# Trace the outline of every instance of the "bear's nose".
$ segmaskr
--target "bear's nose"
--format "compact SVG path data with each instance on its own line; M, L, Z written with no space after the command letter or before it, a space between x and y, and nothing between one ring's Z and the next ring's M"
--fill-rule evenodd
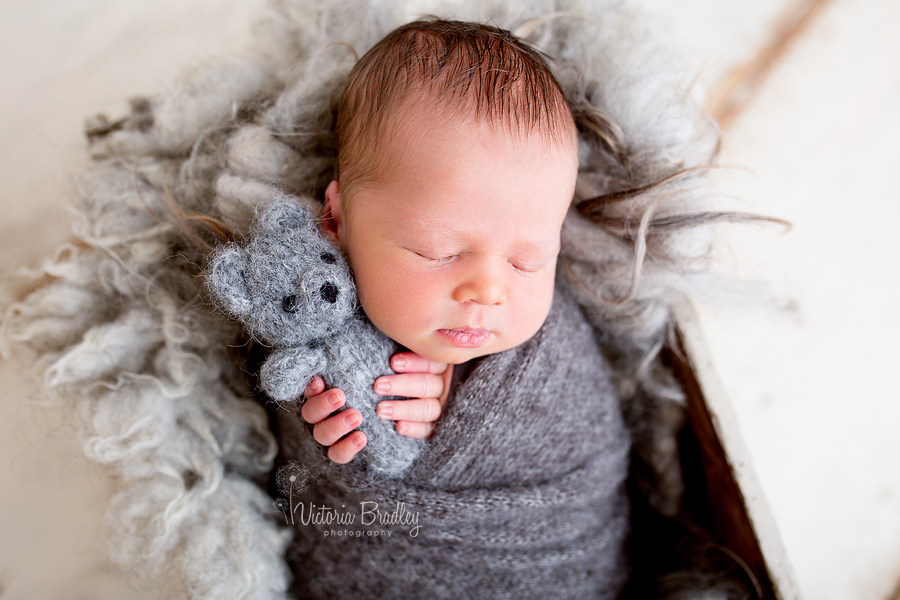
M337 286L330 282L322 285L320 289L320 294L323 299L330 304L334 304L337 300L339 293Z
M290 313L294 313L297 311L299 304L299 298L295 295L290 295L282 299L282 308L284 312Z

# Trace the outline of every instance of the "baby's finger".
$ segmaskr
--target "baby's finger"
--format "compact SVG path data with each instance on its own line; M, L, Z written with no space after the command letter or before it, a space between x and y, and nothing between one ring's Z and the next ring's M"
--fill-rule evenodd
M354 409L349 409L330 417L316 425L313 429L313 437L320 444L326 446L330 446L334 444L344 436L358 426L362 420L360 412Z
M392 401L383 401L376 406L376 413L381 419L398 421L403 420L428 423L436 421L440 417L441 411L441 405L439 400L435 398L425 398L423 399Z
M343 405L345 401L344 393L339 389L334 388L316 395L308 396L306 401L301 408L301 415L306 422L313 424L317 424L326 418Z
M413 352L402 352L394 355L391 359L390 363L393 370L399 373L424 373L439 374L444 372L448 365L444 363L437 363L423 357Z
M418 439L426 439L432 434L434 426L432 423L426 423L407 421L399 421L397 424L397 429L398 433L407 437Z
M367 439L364 433L360 431L356 431L331 446L328 451L328 455L329 459L338 464L345 464L351 461L361 449L365 446Z
M315 395L321 394L325 389L325 384L323 379L318 376L314 376L310 381L303 394L308 398Z
M389 395L413 398L438 398L444 393L444 378L439 374L430 374L418 372L384 376L376 379L374 389L378 395Z

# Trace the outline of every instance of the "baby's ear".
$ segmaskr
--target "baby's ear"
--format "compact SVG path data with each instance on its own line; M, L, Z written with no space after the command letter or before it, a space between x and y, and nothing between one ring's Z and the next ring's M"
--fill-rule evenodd
M297 199L290 196L281 196L260 215L257 226L262 232L279 233L301 229L313 229L317 227L315 218L312 212Z
M336 245L340 245L340 237L341 225L343 221L342 207L338 181L332 180L326 190L322 222L321 226L323 236Z
M215 296L227 312L238 317L243 317L251 311L251 300L250 291L246 281L247 252L236 245L230 244L217 251L210 263L208 279L209 285Z

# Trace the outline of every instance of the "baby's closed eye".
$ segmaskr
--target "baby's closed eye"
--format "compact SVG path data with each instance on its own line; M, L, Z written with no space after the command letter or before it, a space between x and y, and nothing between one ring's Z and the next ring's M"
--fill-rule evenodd
M509 264L518 272L525 275L537 273L547 268L555 265L555 261L558 253L553 251L552 253L544 252L536 253L530 252L524 255L520 254L513 254L508 260Z
M435 265L441 265L450 263L459 258L459 254L452 254L430 253L414 251L418 256Z
M516 271L525 274L530 274L535 273L539 271L546 266L547 263L539 264L530 264L517 261L510 259L508 262Z

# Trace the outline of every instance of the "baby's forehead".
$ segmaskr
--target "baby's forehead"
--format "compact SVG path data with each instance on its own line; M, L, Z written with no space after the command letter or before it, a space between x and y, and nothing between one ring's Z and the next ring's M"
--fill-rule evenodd
M553 142L535 132L517 135L510 132L507 126L441 110L435 112L412 106L403 112L389 141L390 148L383 168L363 186L358 187L350 204L363 211L368 224L396 223L398 229L411 235L439 238L454 231L461 238L489 239L495 237L511 243L520 239L539 245L557 243L562 218L572 198L578 165L576 148Z

